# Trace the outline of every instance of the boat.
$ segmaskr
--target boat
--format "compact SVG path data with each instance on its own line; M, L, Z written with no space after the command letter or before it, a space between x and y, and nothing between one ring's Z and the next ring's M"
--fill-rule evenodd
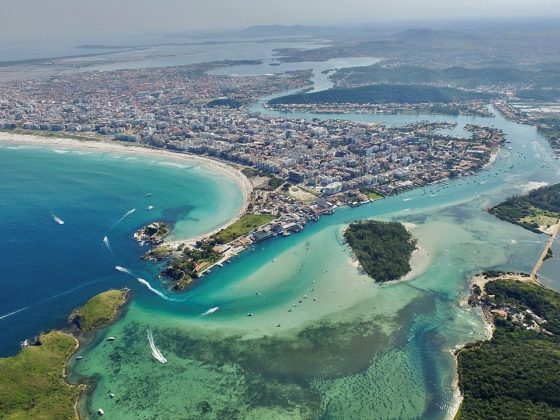
M151 197L152 195L152 193L148 193L144 196L147 197Z
M53 214L52 213L53 220L60 225L64 225L64 221L57 216Z
M146 211L150 211L155 208L153 205L149 205L146 210Z
M107 341L112 341L116 340L116 337L112 336L111 336L107 338Z
M76 360L80 360L84 357L83 356L80 356L76 357Z
M99 416L103 416L104 414L104 410L101 408L100 407L97 411L97 413Z
M250 312L246 315L250 317L254 316L255 315L251 312Z
M215 307L211 308L202 314L202 316L206 316L211 314L219 310L219 307Z

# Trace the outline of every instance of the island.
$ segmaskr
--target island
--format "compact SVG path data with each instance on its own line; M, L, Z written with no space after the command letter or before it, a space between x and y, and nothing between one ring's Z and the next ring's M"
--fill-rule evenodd
M168 225L163 222L153 222L148 225L143 227L134 233L134 237L141 245L146 244L158 245L162 243L165 236L167 236L170 230Z
M15 419L41 418L46 419L78 419L77 406L79 396L87 389L85 384L70 384L66 382L66 365L69 358L79 347L80 338L108 325L116 319L130 295L129 289L109 290L93 297L81 308L74 311L70 318L70 325L63 330L50 331L37 337L32 345L25 346L17 355L0 359L0 411L2 418Z
M490 341L482 341L466 345L457 351L459 387L464 398L455 419L504 418L560 418L560 293L544 287L536 282L527 274L489 272L475 277L468 303L482 308L489 327L494 331Z
M503 220L516 224L537 233L550 233L551 227L557 225L560 218L560 183L555 185L542 187L532 191L526 195L512 197L498 205L488 209L488 212Z
M416 241L403 225L397 222L386 222L369 220L350 224L344 233L344 237L350 246L364 271L377 282L385 282L399 279L411 271L410 260L413 252L416 248Z

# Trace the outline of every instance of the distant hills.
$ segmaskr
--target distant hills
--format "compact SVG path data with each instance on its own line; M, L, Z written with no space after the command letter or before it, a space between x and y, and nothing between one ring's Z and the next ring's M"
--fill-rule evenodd
M334 32L339 32L340 28L335 29L333 28L298 25L255 25L240 31L238 35L249 37L285 37L308 36L314 36L331 34Z

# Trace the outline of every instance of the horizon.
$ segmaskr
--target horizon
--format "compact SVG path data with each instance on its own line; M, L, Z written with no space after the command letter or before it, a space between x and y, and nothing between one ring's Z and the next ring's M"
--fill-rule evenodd
M512 1L498 0L471 2L463 0L442 6L431 1L426 1L419 4L412 0L407 0L395 4L385 1L367 2L363 0L353 0L343 5L336 2L308 2L304 4L264 5L253 0L246 0L242 4L213 2L195 7L176 0L164 0L164 4L155 5L148 0L125 0L116 5L105 0L84 7L68 0L54 0L47 3L36 0L31 0L24 3L8 0L0 17L0 37L6 41L23 40L27 41L77 39L137 36L151 34L213 34L243 30L250 27L269 26L299 26L323 28L355 28L379 25L419 25L458 21L486 21L547 20L560 18L560 13L550 15L550 10L560 10L557 0L545 0L537 3L526 0L516 0Z

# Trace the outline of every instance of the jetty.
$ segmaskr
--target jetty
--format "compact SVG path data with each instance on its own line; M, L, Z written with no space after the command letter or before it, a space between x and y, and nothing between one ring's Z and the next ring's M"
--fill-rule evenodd
M558 235L560 228L560 218L556 224L552 227L549 240L548 240L546 245L544 249L536 263L530 276L533 281L538 281L538 274L546 258L550 251L552 246Z

